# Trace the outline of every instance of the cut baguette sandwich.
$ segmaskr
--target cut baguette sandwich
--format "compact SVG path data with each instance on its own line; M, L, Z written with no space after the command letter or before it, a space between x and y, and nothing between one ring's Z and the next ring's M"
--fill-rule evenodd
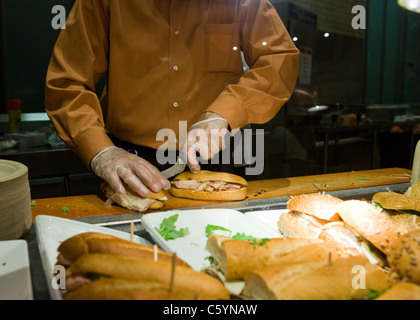
M221 271L226 281L242 280L249 274L257 269L276 264L301 263L308 261L322 261L327 264L329 257L336 257L341 254L334 245L317 239L276 238L270 239L245 241L227 238L222 236L210 236L207 241L206 248L210 253L214 261L214 267Z
M352 228L359 234L366 239L386 255L390 253L391 249L391 240L407 232L407 230L403 225L399 225L392 220L383 210L382 208L376 206L369 202L361 200L347 200L339 204L337 209L340 216L344 222Z
M198 200L231 201L246 199L248 182L242 177L230 173L202 170L197 173L191 173L190 171L186 171L176 176L172 182L172 186L169 190L170 194L176 197Z
M304 194L297 196L293 197L288 201L287 205L287 209L316 217L317 218L326 221L337 221L341 220L336 210L337 205L341 203L343 200L328 194L322 193L314 193L310 194Z
M279 231L285 236L289 237L312 238L317 239L321 233L323 226L330 222L338 221L341 220L337 213L336 208L338 204L342 202L342 200L327 194L316 193L318 194L304 194L292 197L287 203L287 209L290 211L281 215L278 222Z
M64 267L68 267L81 256L92 253L103 253L124 256L130 256L135 257L172 263L173 255L162 250L154 246L149 246L140 244L110 235L94 232L88 232L79 234L67 239L61 243L58 249L59 254L57 260L57 265L63 265ZM191 267L187 263L178 257L176 259L176 265L187 267Z
M319 239L334 243L337 245L341 252L345 252L349 255L356 255L361 254L366 256L371 263L376 263L385 264L385 259L379 251L372 250L369 241L362 236L355 228L341 220L338 209L342 205L344 201L331 195L318 193L318 194L298 195L289 200L287 204L289 211L280 215L278 222L278 229L284 236L289 237L313 239Z
M163 201L167 200L166 194L162 191L155 193L151 191L148 194L146 198L142 197L136 193L130 188L125 183L124 185L126 192L124 195L116 193L113 189L109 184L104 182L100 186L102 191L108 200L103 205L111 205L113 202L127 209L140 212L144 212L150 209L159 209L163 207Z
M380 292L389 286L385 271L376 265L371 264L365 257L359 256L352 256L344 258L332 259L331 264L321 263L318 261L309 261L305 263L297 264L288 264L276 265L256 270L246 278L243 294L254 299L273 300L354 300L363 299L370 294L372 289Z
M172 289L175 292L190 292L187 297L198 299L229 299L229 293L222 283L217 279L202 272L198 272L190 268L179 266L174 267L173 284L171 288L172 270L172 265L165 262L126 256L122 256L107 254L85 254L78 259L66 270L66 286L67 292L64 298L79 299L77 292L83 292L79 295L81 300L85 295L83 287L88 291L100 292L105 287L100 288L104 282L97 284L95 282L103 278L125 280L125 282L115 281L112 285L120 290L114 290L114 299L118 299L119 294L124 287L130 291L134 288L141 290L147 290L151 288L164 289L163 297L168 297L168 290ZM131 283L131 286L126 286L126 281ZM99 289L91 288L96 285ZM152 295L155 299L157 295ZM113 298L108 295L107 298ZM102 296L98 295L98 299Z

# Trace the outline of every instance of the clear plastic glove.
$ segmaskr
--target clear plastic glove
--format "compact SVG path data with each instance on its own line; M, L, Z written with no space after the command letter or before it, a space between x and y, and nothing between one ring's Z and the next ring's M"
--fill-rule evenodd
M91 168L93 172L108 183L118 194L125 194L125 189L122 182L123 181L134 191L138 193L141 197L146 197L150 190L154 192L158 192L162 189L168 190L171 184L166 178L162 176L159 170L149 162L138 156L128 152L123 149L114 146L105 149L97 154L91 161Z
M187 135L187 141L181 149L181 154L186 155L186 162L191 172L195 173L200 171L201 168L197 154L197 152L202 160L209 160L226 147L225 140L225 136L229 134L228 127L229 125L227 121L216 113L209 112L205 112L196 123L192 125Z

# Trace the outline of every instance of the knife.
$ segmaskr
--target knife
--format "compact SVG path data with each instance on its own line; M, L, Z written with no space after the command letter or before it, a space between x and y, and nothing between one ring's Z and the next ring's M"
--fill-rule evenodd
M176 175L184 171L186 166L186 163L185 163L178 157L176 162L175 165L174 165L169 168L162 171L161 174L167 179Z

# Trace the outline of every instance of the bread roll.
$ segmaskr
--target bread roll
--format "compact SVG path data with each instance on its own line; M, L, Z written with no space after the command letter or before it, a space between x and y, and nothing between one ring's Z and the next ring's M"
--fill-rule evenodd
M361 256L352 256L347 258L340 258L332 261L331 265L317 261L300 264L295 264L275 265L256 270L246 278L243 294L255 299L272 300L339 300L362 299L371 293L370 289L380 291L386 289L389 285L384 270L377 266L369 263L367 259Z
M358 200L346 200L337 206L338 213L344 222L369 241L377 248L387 255L390 251L390 241L397 236L406 232L406 228L402 228L392 221L386 213L380 208L366 201Z
M414 230L403 235L399 237L393 241L391 247L392 249L387 258L392 271L398 274L404 280L415 283L420 284L420 230Z
M408 195L388 191L390 192L380 192L373 195L372 200L374 202L380 204L382 208L392 210L407 210L420 211L420 199L412 196L406 196Z
M336 210L337 205L344 201L328 194L318 193L314 193L312 194L304 194L297 196L295 196L289 200L287 204L287 208L291 211L296 211L310 215L314 216L320 219L330 221L339 221L340 218Z

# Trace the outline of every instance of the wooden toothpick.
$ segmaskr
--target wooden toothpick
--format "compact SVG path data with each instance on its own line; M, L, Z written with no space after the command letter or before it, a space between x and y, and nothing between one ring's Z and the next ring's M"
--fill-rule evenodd
M131 221L130 226L130 240L132 243L133 239L134 227L134 223L135 222Z
M175 273L176 257L176 253L174 253L172 259L172 267L171 274L170 285L170 289L168 290L172 291L173 289Z
M157 248L158 249L156 244L153 245L154 249L154 261L158 261L158 252Z

